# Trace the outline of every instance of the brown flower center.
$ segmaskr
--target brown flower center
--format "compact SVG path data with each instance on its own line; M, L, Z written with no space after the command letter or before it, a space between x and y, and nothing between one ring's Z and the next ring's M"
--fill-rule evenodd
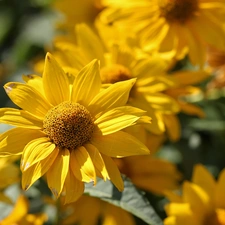
M118 64L113 64L115 65L104 67L102 68L100 72L102 83L105 84L109 83L113 84L120 81L123 81L131 79L132 77L130 70L122 65ZM134 97L136 91L135 84L130 91L130 96L131 98Z
M43 122L43 130L48 136L58 147L62 148L66 148L70 150L76 149L77 147L81 146L86 143L91 139L94 129L94 122L92 117L89 111L83 106L78 103L66 102L62 102L64 103L59 104L48 111Z
M198 10L198 0L165 0L161 6L160 5L161 12L161 16L167 18L165 19L169 22L177 22L182 24L184 23L195 16L197 14Z

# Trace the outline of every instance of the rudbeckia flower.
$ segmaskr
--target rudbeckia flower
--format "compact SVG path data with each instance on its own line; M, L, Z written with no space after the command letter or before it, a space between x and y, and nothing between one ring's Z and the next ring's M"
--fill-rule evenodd
M128 212L119 207L115 206L100 199L89 196L83 195L79 200L73 203L65 205L60 204L60 217L61 218L60 224L65 225L75 224L86 225L95 225L99 224L99 220L101 219L101 225L119 225L123 224L130 225L136 225L135 221L132 215Z
M123 182L119 171L111 157L121 157L139 154L149 154L147 147L131 135L121 130L127 127L142 123L149 123L150 119L143 110L129 106L125 106L131 89L135 82L135 79L117 83L103 90L99 73L99 64L97 60L94 60L84 67L77 75L72 84L61 67L49 52L46 56L43 77L33 75L23 76L26 84L14 82L7 83L4 87L9 97L22 110L11 108L4 108L0 109L0 122L13 125L17 127L3 133L0 137L0 156L13 155L22 155L21 161L22 179L22 187L26 190L39 178L46 174L48 185L57 198L63 190L66 197L64 202L69 202L74 201L82 195L84 188L84 182L92 182L96 183L96 176L106 179L110 179L119 190L123 191Z
M9 157L5 158L0 158L0 175L1 173L0 180L0 190L2 191L10 185L19 182L20 178L20 171L17 165L14 164L14 162L19 158L17 157ZM2 192L0 192L0 201L3 202L7 203L11 203L11 199Z
M96 58L100 59L101 65L100 72L101 80L104 86L109 86L110 84L126 80L135 79L137 80L130 93L128 104L145 110L152 119L152 123L144 126L147 131L156 134L161 134L165 132L165 126L163 118L163 114L175 114L179 111L179 107L175 100L162 92L174 86L175 84L171 78L166 73L167 63L159 57L149 57L149 55L143 55L132 48L125 44L120 45L116 44L112 44L110 48L107 49L104 44L104 40L100 39L86 24L76 25L76 36L77 44L72 44L65 41L56 41L55 45L56 49L53 53L61 63L69 74L76 74L75 68L78 70L88 62Z
M102 0L106 4L110 7L101 13L101 22L121 27L124 33L130 34L132 32L137 35L143 49L148 51L155 50L162 52L176 51L176 59L182 59L187 52L192 63L203 66L206 55L206 45L210 45L222 50L225 50L225 32L224 28L225 14L225 2L221 0L140 0L121 0L123 1Z
M171 202L165 208L168 217L164 221L164 225L191 225L189 224L198 225L225 225L225 196L224 192L225 184L225 170L222 170L219 176L218 181L215 181L214 177L209 173L205 167L199 164L195 166L192 179L192 182L184 181L182 189L182 194L181 196L174 193L168 193L168 197Z
M168 161L158 158L152 156L152 154L148 156L134 156L121 159L116 159L116 163L117 163L121 173L125 174L136 186L140 188L151 192L158 195L164 195L164 190L176 190L179 186L179 182L181 178L181 174L177 170L176 166ZM135 167L132 165L136 165Z
M21 195L18 198L14 207L8 216L0 220L0 225L13 225L11 224L20 225L41 225L45 223L47 219L47 217L44 213L34 214L28 214L29 208L29 203L25 196Z

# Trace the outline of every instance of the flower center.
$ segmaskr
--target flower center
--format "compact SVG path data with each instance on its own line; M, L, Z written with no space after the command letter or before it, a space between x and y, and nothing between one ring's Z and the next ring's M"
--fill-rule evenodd
M196 0L165 0L163 4L160 6L161 12L161 16L167 18L165 19L169 22L173 22L184 23L195 16L198 10L198 1Z
M102 83L105 84L109 83L113 84L117 82L122 81L128 80L132 78L130 71L130 70L122 65L118 64L113 64L115 65L104 67L102 68L100 72ZM130 91L130 96L131 98L134 97L136 91L135 84Z
M81 146L86 143L91 139L94 129L94 124L93 119L89 111L83 106L78 103L66 102L62 102L62 103L54 107L48 111L43 122L43 130L48 136L58 147L62 148L66 148L70 150L76 149L77 147Z

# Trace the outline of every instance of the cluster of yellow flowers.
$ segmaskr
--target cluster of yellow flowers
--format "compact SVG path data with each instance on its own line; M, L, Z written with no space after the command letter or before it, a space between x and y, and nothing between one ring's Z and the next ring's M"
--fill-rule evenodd
M212 51L225 53L225 0L87 0L81 1L65 0L56 0L52 7L64 14L64 21L57 24L58 34L53 41L53 46L46 55L45 59L39 61L34 66L37 75L23 75L24 83L8 82L4 86L7 95L18 108L0 108L0 122L14 126L13 128L0 135L0 171L3 184L2 189L19 179L19 169L12 162L19 160L22 173L22 189L27 191L39 178L44 177L54 196L59 199L60 206L58 210L67 216L61 220L62 224L97 224L100 216L104 225L111 224L135 224L133 217L127 212L99 199L84 195L84 183L91 183L95 186L98 178L111 181L119 191L123 191L124 187L121 173L126 175L137 187L155 194L166 196L171 202L165 206L167 217L163 223L167 225L225 225L225 172L222 171L217 183L203 165L195 165L192 182L185 181L182 186L182 194L176 194L172 191L180 187L181 174L173 163L156 157L158 150L166 140L174 142L179 140L181 133L181 126L178 116L180 112L201 118L206 115L201 108L187 101L190 96L200 96L204 93L197 85L210 77L213 70L225 65L213 61ZM44 214L32 215L28 213L28 203L24 196L20 196L12 213L0 222L0 224L43 224L47 219ZM192 70L176 70L177 62L185 58L194 66ZM1 193L0 200L9 201L8 197ZM20 207L22 212L17 213ZM88 210L89 216L85 216Z

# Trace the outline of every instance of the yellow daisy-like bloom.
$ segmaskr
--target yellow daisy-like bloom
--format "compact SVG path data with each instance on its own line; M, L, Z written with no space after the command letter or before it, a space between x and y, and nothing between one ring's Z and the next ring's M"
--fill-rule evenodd
M0 190L3 190L8 187L8 186L17 182L19 182L20 176L20 172L18 166L15 165L14 162L18 157L9 157L7 158L0 158L0 175L1 173L0 180ZM9 197L4 194L5 193L0 192L0 201L2 201L6 203L11 203L11 201Z
M79 200L73 203L66 205L61 205L60 211L60 215L62 219L59 224L66 225L74 224L87 225L95 225L99 224L99 219L101 219L101 225L119 225L123 224L130 225L136 225L135 221L132 215L128 212L119 207L115 206L111 204L101 200L101 199L83 195Z
M161 52L175 51L177 59L182 59L187 52L193 64L198 64L203 65L205 61L206 51L206 45L210 45L220 49L225 49L225 31L223 25L225 21L225 2L222 0L140 0L104 0L104 2L109 5L109 8L102 12L101 19L104 23L114 24L120 26L125 30L123 31L129 33L132 31L139 37L141 46L147 51L155 49Z
M0 122L16 126L17 127L4 133L0 137L0 155L22 155L21 163L22 177L22 185L23 189L27 189L38 179L45 174L47 175L47 182L54 195L58 197L62 191L65 193L65 202L70 202L75 200L82 195L84 187L84 182L96 182L96 176L106 179L110 179L119 190L123 191L123 182L118 169L111 157L121 157L142 154L149 154L149 150L138 140L131 135L120 130L139 123L149 123L150 118L146 116L144 111L130 106L124 106L127 102L130 91L135 82L135 79L117 83L101 91L101 85L99 66L98 60L94 60L83 68L76 76L73 83L70 83L68 77L54 58L48 53L46 57L43 77L32 75L24 76L25 84L14 82L7 83L4 87L9 97L21 110L10 108L4 108L0 109Z
M143 127L150 132L156 134L161 134L165 132L166 128L163 119L163 114L175 114L179 111L179 107L175 100L169 96L163 93L163 92L176 84L173 81L165 72L167 65L160 57L153 57L149 58L149 55L145 56L139 54L127 45L120 45L114 44L108 49L106 50L102 40L95 35L86 25L82 24L77 26L76 27L76 36L77 44L72 44L65 41L56 41L56 51L52 53L54 54L64 67L67 72L70 73L76 74L75 69L79 70L84 65L95 58L100 59L101 65L100 75L102 82L106 86L118 82L135 78L137 80L130 93L128 104L145 110L152 119L152 123ZM70 71L72 67L74 71Z
M181 174L177 170L176 166L168 161L154 157L151 155L147 156L134 156L121 159L115 159L121 172L131 179L131 180L136 186L140 188L151 192L158 195L163 195L165 190L176 190L179 186L178 184L181 178ZM135 163L135 167L133 166Z
M166 212L168 217L164 221L165 225L204 225L225 225L225 195L224 191L225 187L225 170L222 170L220 174L217 182L204 166L200 165L196 165L193 172L192 182L185 181L182 188L182 196L177 195L173 193L168 193L168 198L172 202L165 206Z
M41 225L45 223L47 219L47 217L44 213L34 214L28 214L29 206L28 200L27 200L25 196L21 195L22 196L19 196L15 205L13 209L9 215L7 217L0 221L0 225Z

